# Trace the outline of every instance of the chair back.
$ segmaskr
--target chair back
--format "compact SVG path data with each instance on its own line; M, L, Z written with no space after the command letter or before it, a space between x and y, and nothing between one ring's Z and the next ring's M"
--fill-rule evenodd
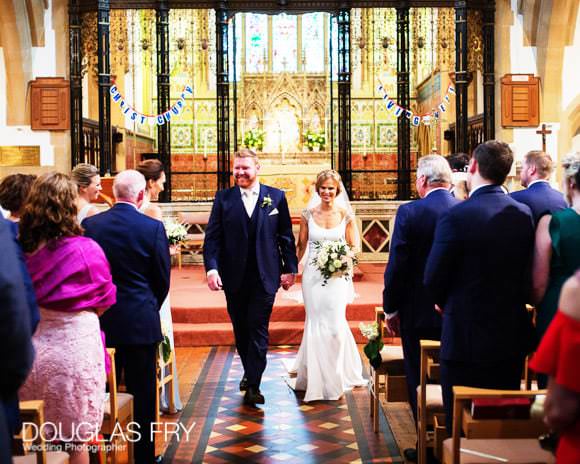
M110 358L111 363L111 367L110 371L107 375L107 388L109 392L110 414L108 419L109 423L107 428L110 430L113 430L118 419L118 409L117 386L116 372L115 357L115 348L107 348L107 352Z

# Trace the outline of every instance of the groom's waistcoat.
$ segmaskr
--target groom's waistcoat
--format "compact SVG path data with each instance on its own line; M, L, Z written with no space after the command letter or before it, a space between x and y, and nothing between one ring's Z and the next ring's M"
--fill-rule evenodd
M246 262L246 267L245 272L246 276L250 273L255 274L253 275L258 276L257 252L256 248L257 240L257 222L259 206L258 203L255 207L251 217L248 217L248 244Z

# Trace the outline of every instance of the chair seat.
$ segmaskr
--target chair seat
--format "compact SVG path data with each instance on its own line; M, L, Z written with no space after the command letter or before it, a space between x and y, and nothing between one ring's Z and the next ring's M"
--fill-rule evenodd
M524 464L532 464L543 463L548 464L556 462L555 458L550 452L546 451L541 448L537 439L466 439L462 438L460 446L462 450L466 450L484 454L490 456L488 457L475 455L468 452L462 452L460 456L460 462L463 464L472 464L495 463L500 462L499 458L505 462ZM444 441L443 449L444 463L452 463L452 440L448 439Z
M133 399L133 395L126 393L117 393L117 402L118 410L120 411L127 407ZM110 401L105 402L104 417L106 420L110 417Z
M426 409L431 413L444 412L443 400L442 393L441 385L435 384L426 384ZM418 399L420 394L420 386L418 386L417 389Z
M404 370L404 359L402 347L398 345L385 345L380 352L382 362L381 366L376 370L380 373L385 373L391 375L405 375Z
M50 452L46 453L47 459L47 464L69 464L69 456L67 452L58 452ZM30 454L25 456L17 456L13 457L13 464L37 464L37 458L36 454Z

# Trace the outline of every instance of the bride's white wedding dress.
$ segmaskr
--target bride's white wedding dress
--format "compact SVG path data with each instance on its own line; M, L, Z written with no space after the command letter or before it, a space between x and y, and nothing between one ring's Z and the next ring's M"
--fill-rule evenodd
M296 372L296 390L306 390L304 401L329 400L338 400L345 391L357 386L363 386L368 383L363 377L362 363L357 347L346 318L346 305L354 300L354 287L351 279L347 280L342 277L333 277L323 286L324 280L321 274L311 262L315 252L313 243L317 241L345 239L346 223L352 219L348 216L336 227L329 229L319 226L314 220L311 213L307 210L302 213L308 223L309 238L307 256L302 277L302 290L306 315L306 319L303 337L292 372Z

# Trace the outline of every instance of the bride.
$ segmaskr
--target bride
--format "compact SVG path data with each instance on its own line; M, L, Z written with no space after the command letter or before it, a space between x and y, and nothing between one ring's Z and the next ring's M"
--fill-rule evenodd
M298 244L298 259L301 260L305 253L309 253L305 262L302 280L302 289L306 315L304 334L293 369L296 374L296 390L306 390L304 401L329 400L337 400L342 397L344 391L356 386L365 386L367 382L362 375L362 362L353 336L346 318L346 305L354 300L354 289L352 280L341 277L331 277L326 284L320 272L312 263L314 250L314 242L325 240L337 241L344 238L351 247L358 248L358 233L348 198L341 182L339 174L333 170L324 170L317 176L316 191L308 207L302 214Z

